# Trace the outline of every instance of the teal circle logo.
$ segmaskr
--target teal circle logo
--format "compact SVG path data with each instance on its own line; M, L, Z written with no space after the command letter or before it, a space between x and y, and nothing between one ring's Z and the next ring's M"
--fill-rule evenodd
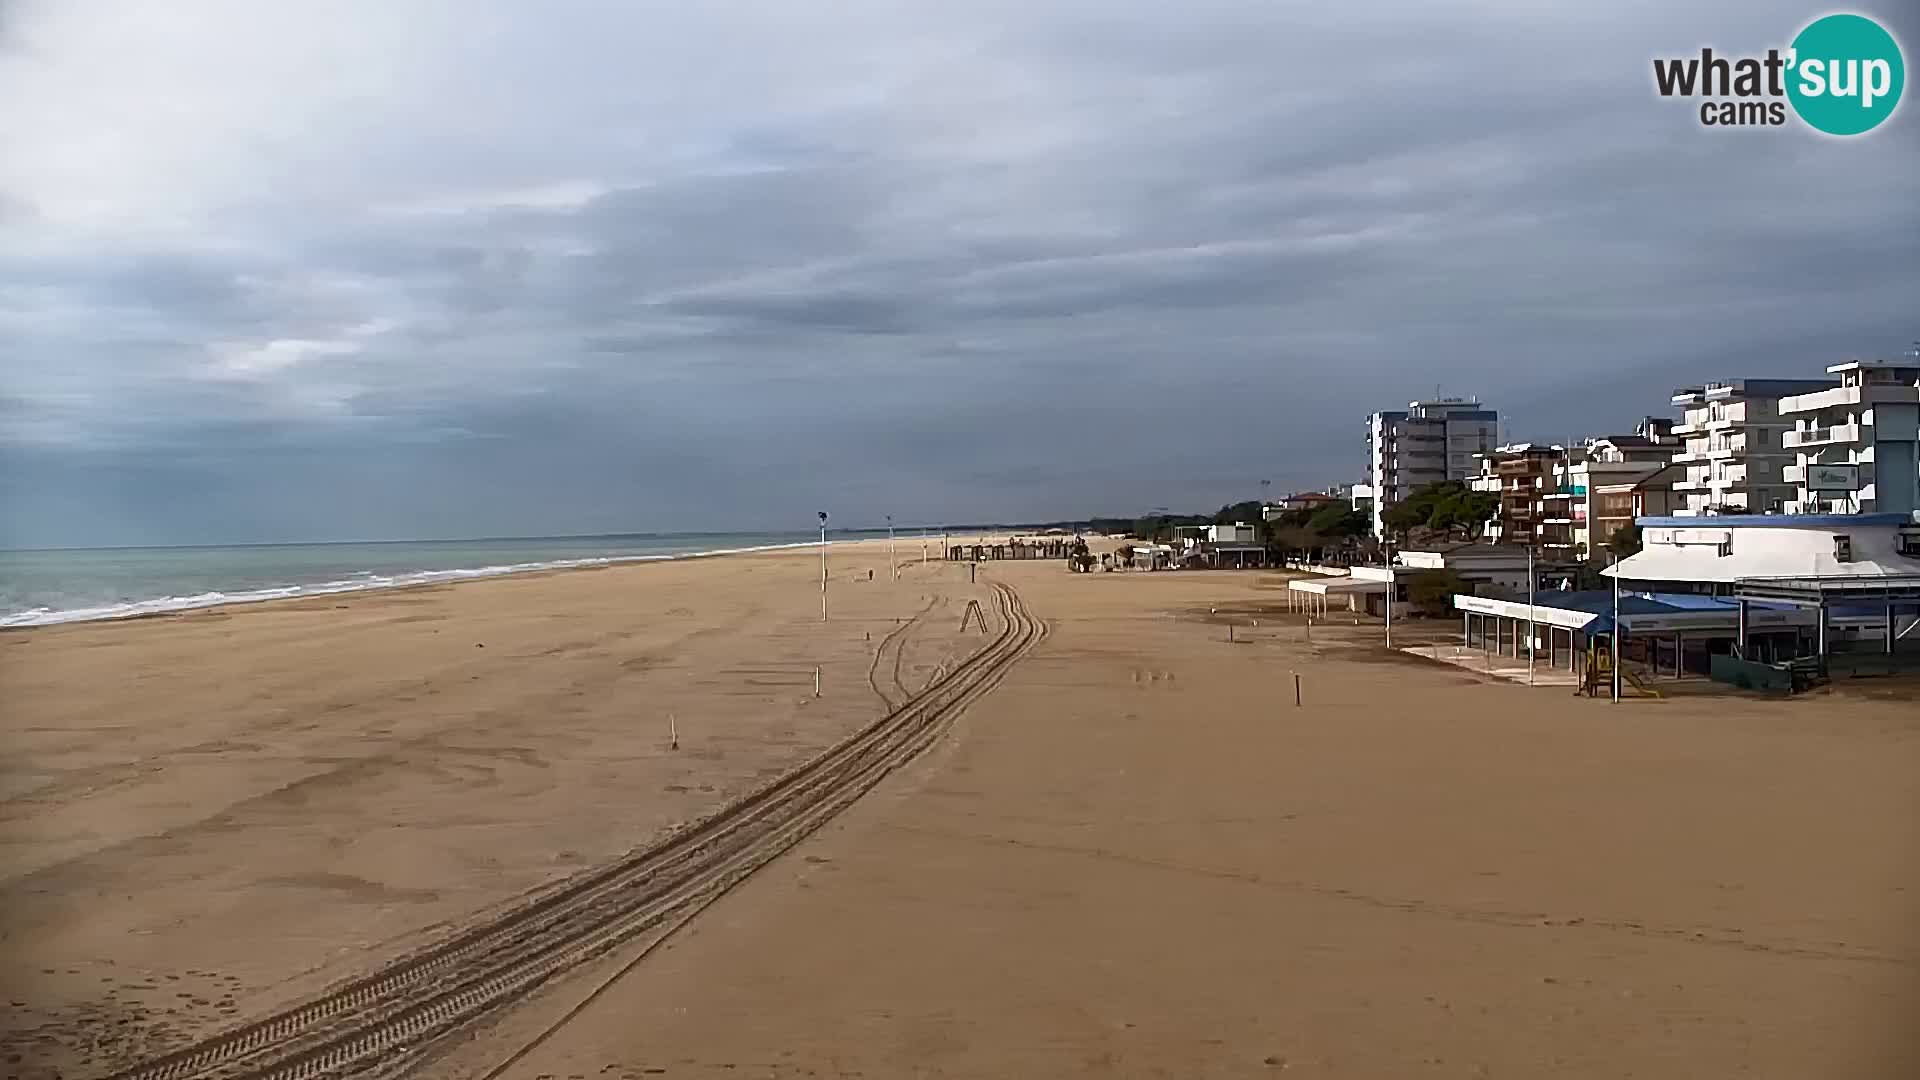
M1856 14L1834 14L1820 18L1802 29L1791 44L1787 93L1795 112L1810 126L1829 135L1844 136L1860 135L1880 125L1895 111L1904 87L1904 65L1901 51L1891 34L1871 19Z

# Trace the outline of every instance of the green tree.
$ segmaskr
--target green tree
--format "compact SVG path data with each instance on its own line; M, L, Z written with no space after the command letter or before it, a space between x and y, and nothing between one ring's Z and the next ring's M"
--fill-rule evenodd
M1462 580L1454 571L1445 569L1429 569L1413 575L1408 584L1409 599L1423 614L1433 617L1445 617L1452 612L1452 598L1455 594L1469 591Z
M1350 507L1347 503L1333 503L1322 507L1318 510L1305 512L1311 514L1304 524L1314 532L1323 536L1340 538L1357 537L1366 533L1370 522L1367 515Z
M1630 523L1616 528L1609 538L1606 547L1616 556L1623 559L1639 552L1642 547L1641 531L1638 525Z
M1416 502L1414 498L1410 498L1389 508L1382 513L1382 520L1387 530L1392 533L1404 536L1414 528L1424 526L1431 513L1431 507L1423 502Z
M1263 519L1263 504L1257 500L1250 500L1224 506L1213 516L1212 523L1225 525L1237 523L1259 525Z

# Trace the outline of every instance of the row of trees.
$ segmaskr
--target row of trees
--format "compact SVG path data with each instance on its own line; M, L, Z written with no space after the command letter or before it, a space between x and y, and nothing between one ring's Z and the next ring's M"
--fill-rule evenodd
M1287 512L1265 521L1263 504L1256 499L1225 505L1213 515L1176 514L1160 511L1135 519L1097 518L1088 523L1095 531L1128 535L1152 542L1171 541L1178 527L1213 524L1255 523L1275 560L1297 558L1339 564L1380 557L1379 542L1370 535L1370 518L1341 500ZM1425 485L1382 515L1388 536L1396 545L1432 540L1474 540L1480 538L1500 507L1495 493L1474 491L1458 480ZM1640 549L1639 529L1631 524L1616 531L1605 544L1614 555L1624 558Z
M1496 493L1473 491L1460 481L1444 481L1417 489L1404 501L1388 509L1383 515L1383 522L1389 531L1402 538L1410 536L1415 529L1423 529L1452 538L1477 539L1498 510L1499 499Z

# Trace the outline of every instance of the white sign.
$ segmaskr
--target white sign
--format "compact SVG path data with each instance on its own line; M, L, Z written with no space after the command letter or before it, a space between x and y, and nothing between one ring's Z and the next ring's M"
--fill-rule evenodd
M1804 467L1808 491L1821 492L1852 492L1858 488L1858 466L1853 464L1810 464Z
M1649 544L1683 546L1723 546L1730 542L1731 537L1730 530L1722 529L1676 528L1650 528L1645 531L1645 542Z

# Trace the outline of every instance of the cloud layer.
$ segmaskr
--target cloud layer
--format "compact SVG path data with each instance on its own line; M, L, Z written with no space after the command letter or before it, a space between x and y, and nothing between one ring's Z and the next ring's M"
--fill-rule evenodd
M1551 13L1535 4L1350 6L1315 13L1267 3L488 5L441 2L107 4L13 0L0 16L0 544L158 543L804 526L820 505L844 521L1017 519L1209 504L1357 476L1362 415L1438 389L1477 394L1507 414L1512 436L1560 438L1625 427L1691 378L1801 374L1854 354L1895 353L1918 332L1913 103L1871 137L1839 142L1797 128L1715 132L1651 90L1651 57L1782 45L1813 12L1773 1L1708 8L1637 2ZM1876 11L1908 43L1920 27Z

